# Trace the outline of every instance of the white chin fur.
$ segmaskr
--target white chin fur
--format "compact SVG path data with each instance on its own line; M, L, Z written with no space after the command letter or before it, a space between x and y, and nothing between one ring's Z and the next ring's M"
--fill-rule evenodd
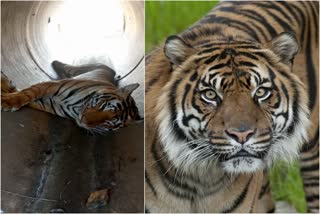
M253 173L264 168L265 166L264 162L260 159L249 157L236 157L238 158L233 158L229 160L225 161L221 163L222 167L226 172L233 173Z

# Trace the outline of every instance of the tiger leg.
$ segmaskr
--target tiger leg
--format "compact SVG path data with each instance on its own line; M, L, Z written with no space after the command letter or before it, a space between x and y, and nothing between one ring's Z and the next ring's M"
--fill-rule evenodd
M25 89L11 93L2 93L1 96L1 109L5 111L15 111L28 104L32 102L41 98L50 96L54 94L59 88L60 82L43 82L45 83L40 83L32 86L26 89ZM38 106L33 106L38 110Z
M259 199L258 204L258 213L274 213L275 211L275 203L272 197L271 192L270 184L269 179L268 172L265 170L263 174L263 181L261 191L260 191L258 199Z
M59 61L53 61L52 64L52 66L59 75L65 78L75 77L92 71L95 70L100 69L98 70L103 70L111 76L113 76L114 77L116 73L115 72L114 70L105 65L100 63L92 64L88 64L77 66L75 66L63 63Z
M303 179L305 193L306 197L307 205L307 212L319 213L319 126L318 130L312 139L309 139L310 141L304 145L301 152L300 165L301 174Z

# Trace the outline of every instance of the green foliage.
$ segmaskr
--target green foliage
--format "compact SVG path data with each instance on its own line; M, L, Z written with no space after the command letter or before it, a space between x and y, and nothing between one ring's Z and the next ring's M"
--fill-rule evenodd
M299 164L295 163L289 166L285 163L280 162L275 165L272 169L270 173L270 181L272 192L273 198L276 200L282 200L287 201L291 204L300 212L306 212L306 205L305 196L303 188L303 183L300 174Z
M155 1L145 1L145 9L146 13L145 18L146 49L146 53L148 53L155 47L160 44L170 35L176 34L181 32L200 19L209 11L214 7L217 1Z
M200 19L209 11L213 8L217 1L194 2L180 1L145 1L146 13L146 20L145 18L146 26L145 30L146 32L146 52L147 54L154 48L166 39L169 35L178 34ZM306 212L306 203L304 197L303 184L300 175L299 166L297 162L291 166L287 166L283 163L278 163L271 171L270 176L270 180L272 188L272 193L275 200L283 200L288 201L295 206L296 209L300 212Z

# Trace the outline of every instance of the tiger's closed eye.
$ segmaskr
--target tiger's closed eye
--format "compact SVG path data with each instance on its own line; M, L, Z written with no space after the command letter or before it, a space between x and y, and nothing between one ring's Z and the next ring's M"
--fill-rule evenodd
M219 98L219 97L215 91L210 89L208 89L202 92L201 93L201 98L205 101L209 103L215 104L216 105Z
M265 100L270 97L271 93L271 89L269 88L261 87L257 89L255 93L254 98L255 100L261 102Z

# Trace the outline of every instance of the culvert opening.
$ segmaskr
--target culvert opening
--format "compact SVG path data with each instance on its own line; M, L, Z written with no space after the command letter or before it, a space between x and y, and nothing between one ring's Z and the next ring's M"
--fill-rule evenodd
M124 60L127 56L129 45L128 35L124 34L126 29L125 15L120 1L66 1L59 4L53 14L48 18L47 39L48 48L52 59L58 59L69 64L80 64L83 62L100 61L112 67L116 70L119 70L120 62Z
M19 90L37 83L59 78L51 65L52 60L58 60L70 64L77 65L96 62L105 64L113 69L121 76L125 76L139 63L138 67L127 77L121 81L123 85L133 83L139 83L140 87L134 92L133 96L136 100L139 110L143 115L144 67L144 62L142 58L144 54L144 3L140 1L122 1L118 0L98 1L39 1L1 2L1 69L14 83Z
M18 88L24 88L39 82L58 78L50 64L53 60L57 60L75 65L99 62L107 65L115 70L119 75L123 76L127 74L130 69L136 65L144 54L144 11L143 2L110 0L112 1L63 1L31 2L1 2L1 21L2 29L1 33L2 41L1 49L2 55L2 70L10 79L14 81ZM143 80L143 71L134 74L141 76L140 80Z

